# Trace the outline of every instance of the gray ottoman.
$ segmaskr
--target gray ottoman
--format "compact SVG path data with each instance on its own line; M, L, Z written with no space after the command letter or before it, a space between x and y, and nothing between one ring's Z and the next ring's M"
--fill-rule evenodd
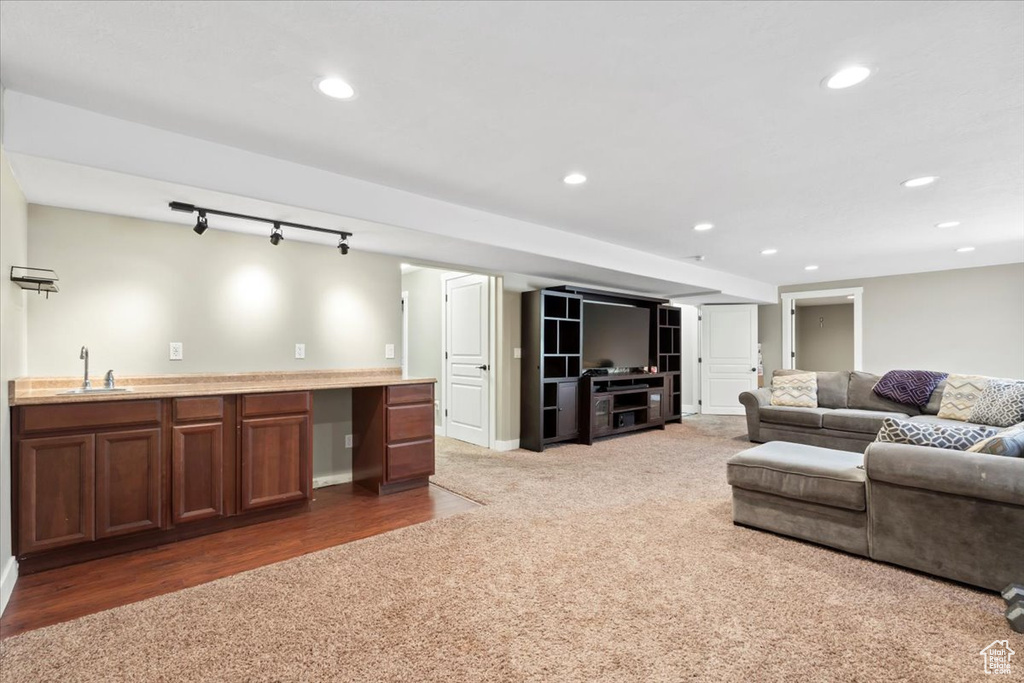
M868 548L865 479L862 454L794 443L777 441L762 444L737 454L727 461L727 479L732 488L733 516L735 523L758 528L818 543L868 557Z

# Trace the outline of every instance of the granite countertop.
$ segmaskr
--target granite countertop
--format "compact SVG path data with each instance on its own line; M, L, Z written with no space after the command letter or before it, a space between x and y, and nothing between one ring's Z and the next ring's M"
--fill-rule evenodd
M63 393L81 387L82 377L18 378L9 382L9 402L11 406L25 405L62 404L198 396L337 389L390 385L437 383L435 378L404 378L399 368L369 369L235 373L206 373L171 375L126 376L117 378L116 387L133 389L125 392L99 392L84 394L69 394ZM93 386L103 386L103 377L92 378Z

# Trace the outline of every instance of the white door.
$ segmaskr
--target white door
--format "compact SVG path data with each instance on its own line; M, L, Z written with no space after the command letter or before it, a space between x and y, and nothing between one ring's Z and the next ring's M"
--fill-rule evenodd
M707 414L732 415L745 414L738 397L741 392L757 389L757 342L758 334L757 305L704 305L701 311L701 412Z
M446 393L447 401L445 423L447 436L489 448L489 385L490 379L488 293L489 277L481 275L468 275L446 280Z

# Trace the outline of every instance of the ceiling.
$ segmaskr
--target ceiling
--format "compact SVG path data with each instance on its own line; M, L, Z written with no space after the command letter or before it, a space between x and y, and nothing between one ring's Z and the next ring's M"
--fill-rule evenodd
M0 80L11 90L400 189L671 258L705 255L702 266L777 285L1024 261L1024 2L873 2L563 3L71 2L60 5L5 0L0 7ZM848 63L865 63L877 71L867 82L846 90L822 89L821 79ZM350 103L328 100L314 90L313 81L321 75L342 75L359 93ZM940 175L936 185L910 190L899 182L920 175ZM571 170L587 174L587 184L571 188L560 181ZM716 228L699 234L690 228L703 220ZM934 228L944 221L961 221L958 228Z

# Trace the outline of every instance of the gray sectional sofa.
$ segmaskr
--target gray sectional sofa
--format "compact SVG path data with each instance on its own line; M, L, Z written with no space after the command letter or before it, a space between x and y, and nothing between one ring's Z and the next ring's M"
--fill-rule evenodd
M740 394L740 401L745 407L749 439L753 442L786 441L862 453L875 439L885 417L894 417L911 420L964 426L970 423L942 419L937 417L945 382L940 383L924 408L891 402L874 394L873 387L881 377L870 372L817 372L819 408L802 408L771 405L771 388L764 388ZM779 375L801 372L797 370L778 370Z

